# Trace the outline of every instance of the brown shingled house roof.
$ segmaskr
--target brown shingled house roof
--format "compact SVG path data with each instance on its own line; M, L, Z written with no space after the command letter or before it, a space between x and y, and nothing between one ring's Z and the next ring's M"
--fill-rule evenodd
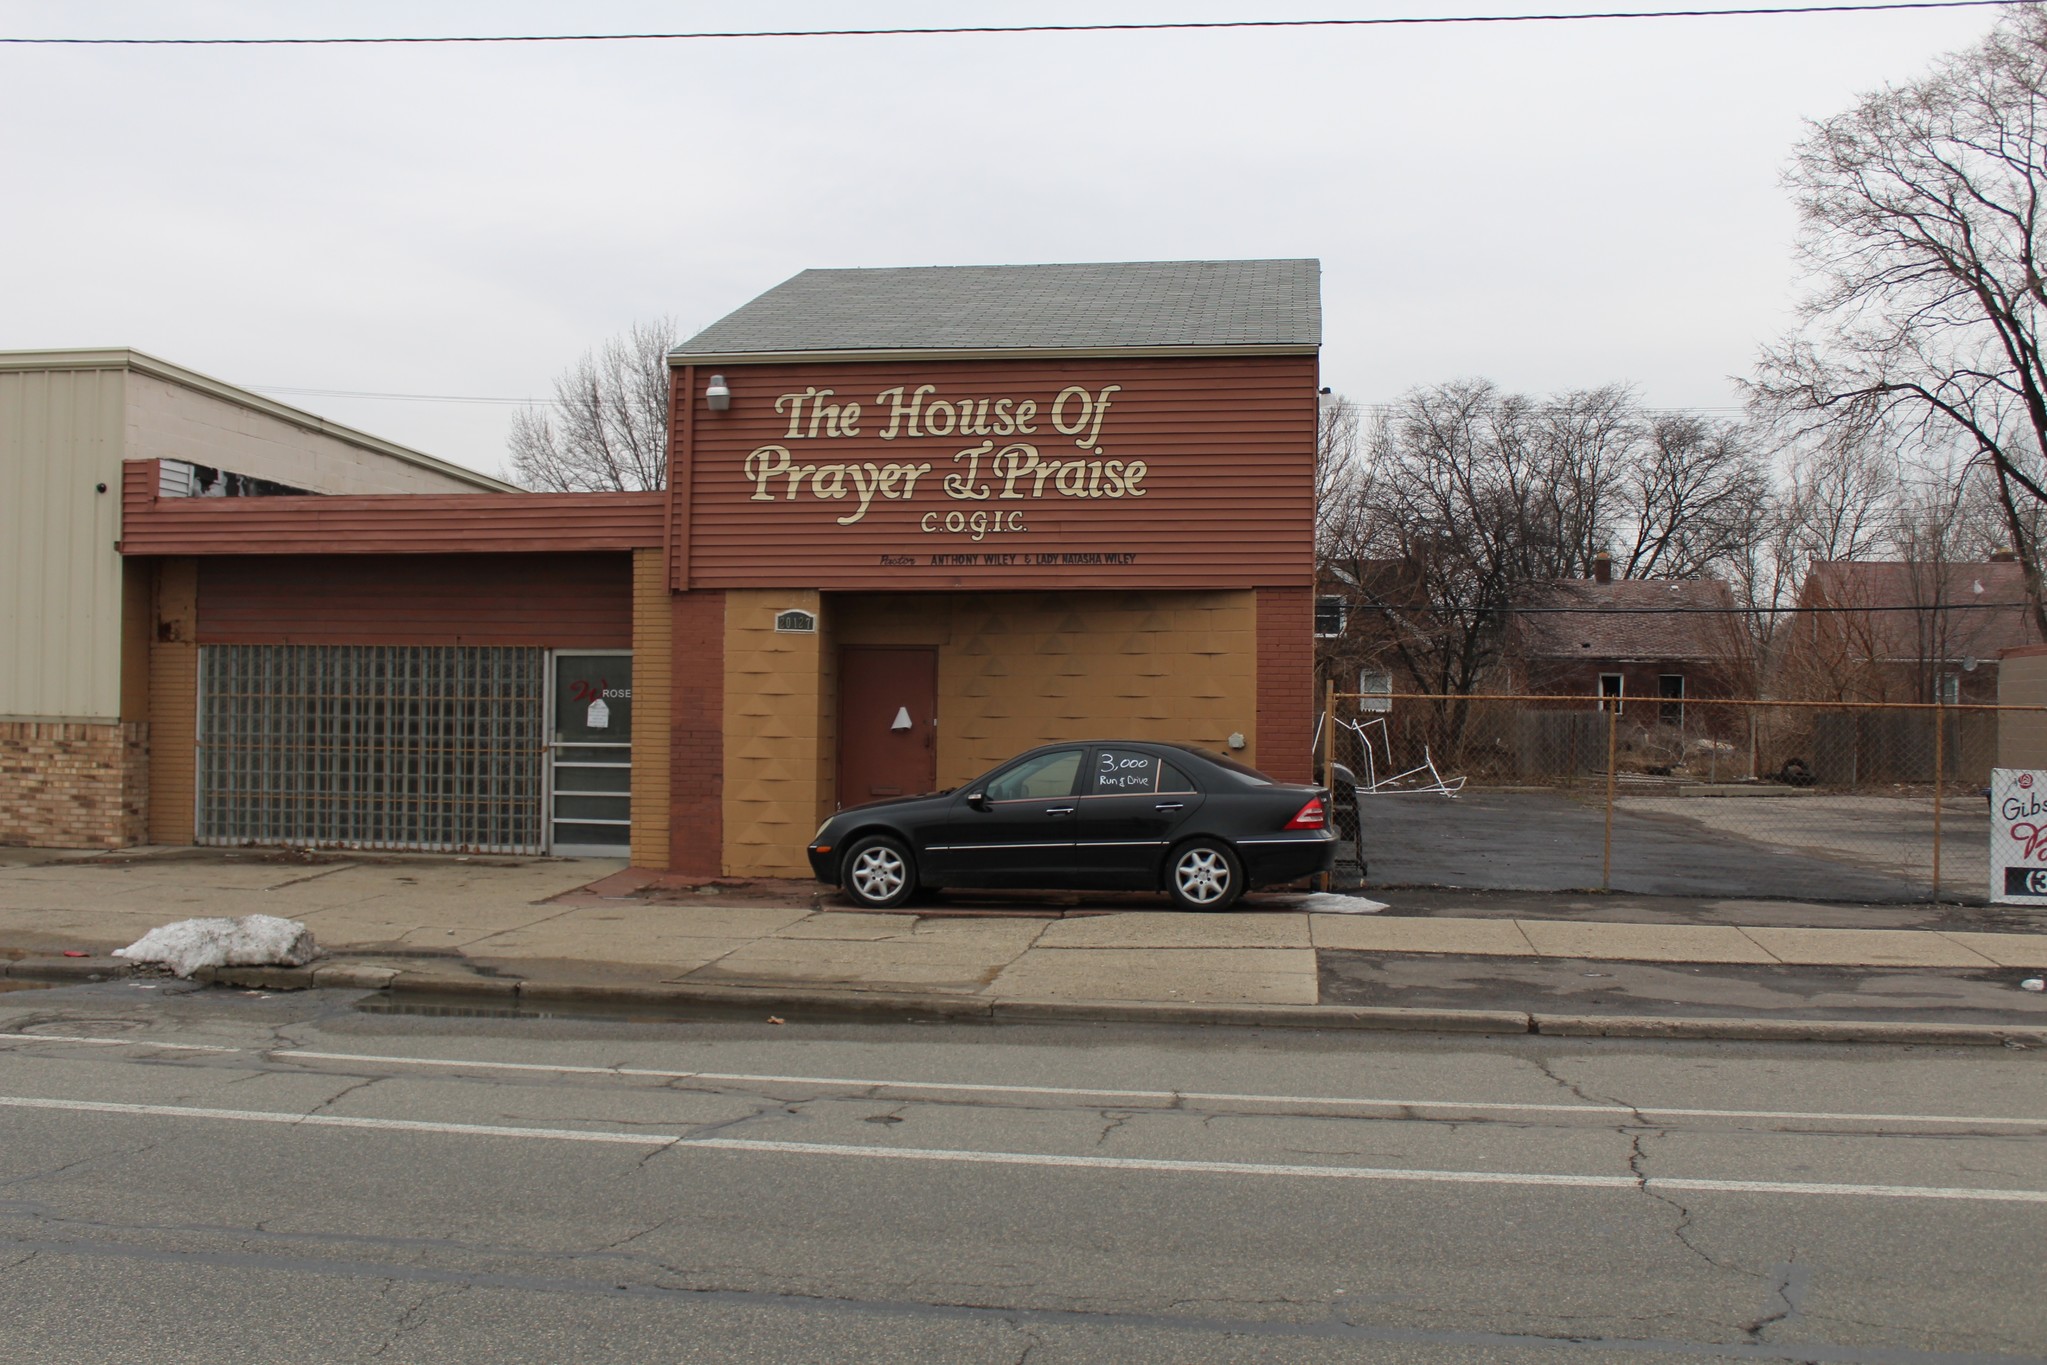
M1969 658L1995 660L2002 649L2042 643L2027 606L2022 567L2015 561L1970 562L1936 565L1898 561L1832 561L1813 565L1800 592L1800 606L1843 608L1912 608L1905 610L1833 613L1834 621L1813 621L1812 630L1840 629L1849 621L1868 658L1883 661L1916 661L1936 655L1947 661ZM1939 631L1929 632L1928 623L1937 608L1952 606L1963 609L1938 611Z
M1725 661L1741 656L1743 638L1732 595L1725 583L1715 579L1682 580L1616 579L1608 582L1586 579L1558 581L1544 587L1518 619L1518 653L1527 660L1604 659Z

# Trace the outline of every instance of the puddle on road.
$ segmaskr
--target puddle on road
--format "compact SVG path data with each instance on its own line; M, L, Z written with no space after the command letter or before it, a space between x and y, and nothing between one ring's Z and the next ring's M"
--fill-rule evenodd
M45 989L49 989L54 983L0 979L0 993Z

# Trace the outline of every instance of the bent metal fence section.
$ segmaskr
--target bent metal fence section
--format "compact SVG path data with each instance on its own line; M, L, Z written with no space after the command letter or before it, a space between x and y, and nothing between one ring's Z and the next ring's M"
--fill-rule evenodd
M1356 839L1367 883L1539 891L1606 890L1716 898L1906 901L1984 896L1989 879L1987 786L1997 757L1999 727L2022 713L2034 725L2047 708L1793 701L1340 693L1326 695L1317 760L1356 801L1339 801L1339 831Z

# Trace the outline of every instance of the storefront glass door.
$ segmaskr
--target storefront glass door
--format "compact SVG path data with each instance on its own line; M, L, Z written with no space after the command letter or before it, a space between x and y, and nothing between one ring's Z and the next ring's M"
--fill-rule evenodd
M629 857L632 700L632 658L628 652L589 653L564 651L555 653L551 683L551 852L563 856Z

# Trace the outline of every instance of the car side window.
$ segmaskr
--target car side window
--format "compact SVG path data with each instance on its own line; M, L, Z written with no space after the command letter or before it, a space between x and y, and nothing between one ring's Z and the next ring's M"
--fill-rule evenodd
M1084 751L1076 748L1039 755L1009 769L987 784L984 790L988 800L999 801L1054 798L1071 794Z
M1157 790L1162 761L1155 755L1135 750L1103 748L1095 751L1088 794L1099 796L1152 794Z
M1170 763L1162 763L1158 789L1159 793L1192 793L1198 791L1192 781Z

